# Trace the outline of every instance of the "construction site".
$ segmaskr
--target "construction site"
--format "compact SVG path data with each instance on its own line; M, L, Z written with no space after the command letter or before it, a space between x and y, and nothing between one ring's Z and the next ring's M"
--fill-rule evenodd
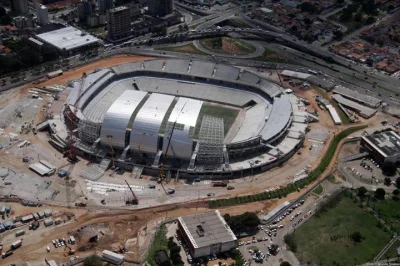
M256 193L269 189L276 189L306 177L309 169L316 165L338 128L329 118L329 114L321 112L320 121L307 111L307 107L293 94L286 94L283 88L275 83L280 78L274 74L268 79L238 68L200 61L180 60L154 60L131 56L120 60L112 59L75 69L36 87L31 84L1 93L0 102L0 185L1 205L11 206L11 212L3 218L12 225L0 235L4 253L17 240L23 238L22 245L2 260L1 265L24 261L30 266L43 265L45 260L55 260L58 265L73 261L78 262L87 255L108 250L124 255L127 263L140 264L144 261L156 229L163 222L184 215L203 212L209 208L209 200ZM248 210L265 211L281 203L279 199L221 209L222 213L240 213ZM315 93L308 91L299 94L314 104ZM53 212L51 217L40 217L40 213L48 209ZM16 230L25 230L24 237L16 237ZM378 118L370 123L377 124L382 117L377 113ZM294 198L300 194L296 192L288 196ZM71 235L76 243L71 245Z

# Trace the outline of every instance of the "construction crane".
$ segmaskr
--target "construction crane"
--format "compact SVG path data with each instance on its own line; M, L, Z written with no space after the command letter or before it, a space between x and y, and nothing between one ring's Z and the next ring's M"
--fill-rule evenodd
M136 196L134 192L127 181L125 180L126 183L132 194L132 198L133 199L129 200L130 199L126 200L126 205L138 205L139 202L137 197Z
M79 105L81 98L85 80L86 76L87 76L85 71L79 81L79 86L77 96L77 98L74 105L72 106L74 107L72 111L73 115L71 116L72 124L70 129L68 141L69 146L68 144L69 149L67 154L68 158L71 162L76 162L77 160L76 153L77 155L76 148L76 139L74 135L76 133L78 124L78 117L77 117Z
M68 247L68 255L74 255L75 254L75 250L71 249L72 248L67 245L65 245L64 252L66 248L67 249Z
M182 107L171 128L168 140L168 142L165 153L165 157L168 156L168 152L170 147L171 147L173 154L173 158L175 161L175 153L171 145L172 136L176 125L179 117L185 107L187 102L185 102L185 103ZM162 185L162 186L165 192L165 188L164 188L162 183L166 177L164 170L164 164L161 164L158 178L157 182ZM167 195L167 192L166 193Z

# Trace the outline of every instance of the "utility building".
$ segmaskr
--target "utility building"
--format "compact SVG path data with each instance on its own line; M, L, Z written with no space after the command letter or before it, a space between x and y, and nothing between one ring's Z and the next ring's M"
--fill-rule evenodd
M362 136L361 141L361 146L373 156L379 163L383 164L387 162L396 162L394 163L400 162L400 136L396 132L392 131L386 131L380 133L364 136Z
M228 251L237 247L237 238L218 210L210 211L200 214L192 215L178 218L178 225L179 231L189 248L190 253L193 258L197 258Z

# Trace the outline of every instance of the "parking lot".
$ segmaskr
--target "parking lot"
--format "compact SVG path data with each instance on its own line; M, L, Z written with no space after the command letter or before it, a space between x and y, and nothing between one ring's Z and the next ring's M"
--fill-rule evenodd
M259 225L259 231L255 236L247 237L239 239L239 249L243 255L248 264L251 260L263 265L275 265L275 263L279 264L278 262L281 257L279 253L286 250L283 238L287 233L291 232L294 228L299 226L307 220L313 213L313 205L311 205L312 199L308 200L302 201L286 211L286 212L271 223L267 225ZM274 255L274 245L280 246L279 247ZM260 251L259 255L255 254L254 250L258 250Z
M365 157L365 158L344 163L343 165L346 171L352 174L356 179L360 180L365 183L373 184L384 183L385 176L382 172L381 166L373 159L369 157Z

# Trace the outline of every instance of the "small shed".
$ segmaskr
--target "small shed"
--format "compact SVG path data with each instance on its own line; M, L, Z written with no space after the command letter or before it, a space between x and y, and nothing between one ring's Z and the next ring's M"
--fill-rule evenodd
M53 213L51 209L48 209L44 210L44 213L45 217L49 217L53 215Z
M53 218L48 218L44 220L44 225L47 227L53 225L54 223L52 219Z

